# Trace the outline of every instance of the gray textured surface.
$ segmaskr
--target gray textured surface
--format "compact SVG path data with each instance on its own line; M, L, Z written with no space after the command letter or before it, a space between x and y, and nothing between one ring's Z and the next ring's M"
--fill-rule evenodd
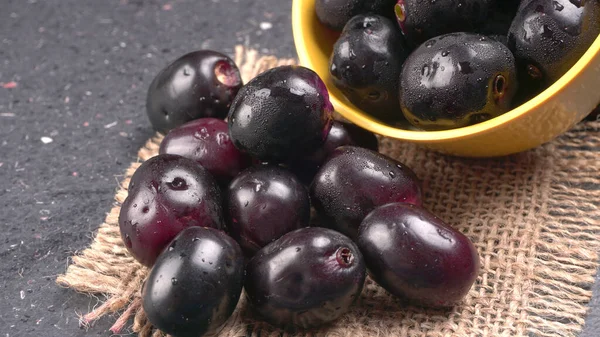
M54 285L55 276L64 272L70 255L88 245L93 232L111 207L118 180L129 163L135 159L137 149L153 134L143 110L146 90L155 73L168 62L189 51L201 48L220 50L231 54L233 45L243 43L282 57L294 56L290 17L291 0L181 0L177 1L131 0L0 0L0 136L0 301L0 337L61 336L109 336L110 317L100 321L87 332L78 328L77 313L88 312L99 300ZM596 295L584 337L600 336L599 301ZM260 22L272 23L272 29L261 30Z
M153 133L146 119L144 108L146 90L154 75L168 62L187 52L204 47L232 53L234 44L243 43L264 48L263 52L289 57L294 55L290 21L291 2L278 0L151 1L147 0L0 0L0 90L0 287L0 337L109 335L110 318L102 320L87 332L78 328L76 313L86 312L98 303L96 299L57 287L54 283L56 275L64 272L70 255L88 245L93 232L111 208L118 180L141 146ZM260 29L260 22L273 23L269 31ZM14 82L17 86L10 90L2 87ZM42 137L52 138L52 143L43 144Z

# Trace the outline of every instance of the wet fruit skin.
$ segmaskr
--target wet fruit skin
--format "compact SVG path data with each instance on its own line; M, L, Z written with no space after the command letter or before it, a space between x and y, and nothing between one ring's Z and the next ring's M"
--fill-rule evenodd
M305 184L310 185L315 175L320 167L334 150L340 146L349 145L357 146L369 149L377 152L379 147L377 138L374 134L353 124L339 121L333 121L332 126L326 139L322 146L316 151L311 154L297 160L290 164L291 169Z
M494 39L471 33L452 33L430 39L414 51L405 62L400 81L400 100L403 112L408 121L416 127L426 130L441 130L462 127L498 116L509 110L517 89L517 83L514 57L505 45Z
M370 274L377 283L394 295L418 305L433 307L447 307L457 304L469 291L478 276L479 268L479 259L477 251L467 237L446 224L432 214L421 207L402 203L395 203L379 207L369 214L361 224L357 243L364 256Z
M218 52L207 50L201 50L186 54L173 62L159 72L151 84L148 91L146 103L147 114L154 129L165 134L170 130L192 120L207 117L213 117L222 119L226 117L231 103L242 85L242 82L238 68L230 58Z
M299 157L315 151L324 141L331 126L333 110L326 87L317 74L310 69L298 66L281 66L267 71L254 78L242 88L232 104L228 119L231 138L237 148L255 158L265 162L285 162L295 157Z
M340 317L355 302L363 287L366 274L364 261L356 245L348 238L337 232L323 228L313 227L300 229L287 234L259 251L247 265L245 287L249 300L254 309L270 323L276 326L287 328L313 328L330 322Z
M445 34L455 32L464 32L473 31L484 23L494 3L494 0L473 0L451 1L446 0L436 1L410 0L398 0L394 8L397 20L400 27L406 38L408 45L415 47L431 38Z
M147 266L152 266L160 253L171 240L185 228L196 226L224 229L224 222L221 203L221 192L216 182L209 172L192 160L177 155L163 154L149 159L142 164L134 173L129 183L127 199L122 204L119 216L119 224L122 239L132 256L141 263Z
M362 14L373 14L385 16L391 18L393 17L393 7L396 0L372 0L368 1L360 0L317 0L315 4L315 8L317 16L320 22L332 29L338 31L342 31L347 22L351 20L354 16Z
M143 307L150 322L159 329L175 337L196 337L214 333L232 314L239 300L243 286L244 266L244 257L237 243L223 232L210 228L192 227L181 232L158 259L151 272L142 291Z
M357 235L359 225L366 215L379 206L393 202L404 202L418 205L422 204L422 196L420 182L412 170L396 160L370 150L349 146L344 146L335 150L316 175L310 189L312 203L322 221L322 225L338 231L354 239Z
M539 91L556 81L576 63L600 33L600 2L596 0L590 1L562 0L531 0L524 1L512 23L509 33L509 45L516 58L520 77L525 77L522 82L529 81L528 86L537 85ZM538 93L533 91L532 95Z
M520 4L520 0L499 0L495 2L492 10L491 10L487 20L476 30L477 33L488 36L497 35L507 37L509 29L518 9Z
M342 91L349 101L370 114L381 119L403 119L400 109L398 98L399 77L404 61L409 56L409 51L405 44L404 38L393 21L382 16L372 15L359 15L352 18L347 24L334 46L329 65L334 84Z
M285 234L294 230L308 226L310 217L310 202L307 189L292 173L281 167L269 165L259 165L251 168L243 172L232 181L228 190L226 216L231 235L240 245L248 257L252 256L261 248Z
M194 160L208 170L221 185L226 185L240 172L251 165L251 159L246 155L240 152L233 144L230 139L227 123L222 120L214 118L202 118L187 123L172 130L167 134L161 143L159 151L160 154L176 154Z

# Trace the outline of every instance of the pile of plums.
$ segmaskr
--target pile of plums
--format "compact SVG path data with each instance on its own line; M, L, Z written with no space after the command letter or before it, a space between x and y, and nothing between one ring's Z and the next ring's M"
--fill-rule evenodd
M600 33L600 1L564 0L357 0L316 0L315 10L318 18L325 26L341 33L333 48L329 69L334 83L351 103L375 117L390 124L407 122L417 129L428 130L441 130L462 127L490 119L500 115L528 100L556 81L576 63Z
M285 66L266 71L243 86L237 67L227 56L211 51L197 51L183 56L162 70L152 83L148 92L147 111L153 127L165 134L158 155L142 163L132 177L118 218L123 242L135 260L152 269L142 289L143 307L151 323L163 331L177 337L211 334L218 331L233 312L244 289L252 309L267 322L285 329L313 328L336 320L356 302L362 291L367 271L376 282L406 303L431 307L448 307L456 304L466 295L478 275L479 259L473 244L463 235L423 208L421 186L417 177L407 166L378 152L378 142L373 134L346 123L334 121L327 91L321 79L311 70L297 66ZM311 220L311 206L316 210L317 218Z

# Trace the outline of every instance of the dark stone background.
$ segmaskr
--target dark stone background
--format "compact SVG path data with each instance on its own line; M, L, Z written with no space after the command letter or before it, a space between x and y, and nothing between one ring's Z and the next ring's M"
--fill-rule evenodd
M295 56L291 30L291 0L0 0L0 240L0 337L59 336L110 336L107 330L114 318L104 318L87 332L77 326L77 313L85 313L98 304L98 299L57 287L54 282L57 275L65 272L69 256L87 246L97 225L101 223L112 206L117 184L128 164L136 159L136 152L153 133L144 113L145 92L154 75L170 61L187 52L204 47L232 54L234 45L241 43L281 57ZM584 336L598 336L600 304L596 296ZM260 22L271 22L272 29L261 30Z

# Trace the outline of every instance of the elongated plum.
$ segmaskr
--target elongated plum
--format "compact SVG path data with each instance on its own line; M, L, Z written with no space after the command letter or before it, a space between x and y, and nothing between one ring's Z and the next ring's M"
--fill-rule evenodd
M523 82L529 81L528 88L536 83L539 91L554 82L570 69L580 58L600 33L600 1L558 0L530 0L523 2L510 28L509 35L509 45L514 54L517 61L520 77L524 77ZM532 91L532 95L538 93Z
M421 205L422 201L420 182L412 170L396 160L370 150L351 146L345 146L336 149L317 173L311 185L310 192L314 208L322 219L321 223L354 239L357 235L359 225L366 215L378 206L393 202L403 202Z
M412 0L398 0L394 8L396 18L401 29L404 34L409 45L415 47L427 40L444 34L456 32L466 32L473 31L482 25L485 21L495 1L493 0L466 0L456 1L444 0L434 1Z
M331 127L333 107L330 102L327 90L323 82L316 73L307 68L296 66L281 66L267 71L257 76L242 88L232 104L229 114L229 126L231 138L237 148L257 159L267 162L285 162L290 159L312 153L322 145Z
M221 193L217 183L208 171L194 161L177 155L162 154L145 161L135 172L132 177L128 189L128 195L121 207L119 221L121 236L127 248L134 258L146 266L152 266L158 256L167 244L179 233L185 228L194 226L209 227L220 229L224 228L224 222L221 203Z
M404 120L400 110L398 95L399 80L402 66L410 51L405 46L404 38L393 21L384 17L375 15L359 15L352 18L345 27L340 37L335 44L330 60L330 73L335 84L353 104L372 115L383 120Z
M320 167L331 153L338 147L348 145L356 146L366 148L377 152L379 147L377 138L374 134L353 124L337 121L333 121L332 126L326 139L322 146L317 150L311 154L303 157L294 161L290 164L291 169L302 181L308 185L312 182L314 176Z
M236 177L231 183L228 190L226 216L231 235L240 244L246 255L251 256L261 248L285 234L294 230L308 226L310 218L310 203L307 189L291 172L278 166L260 165L246 170Z
M172 130L167 134L161 143L159 151L160 154L176 154L194 160L208 170L219 183L226 186L234 177L244 169L250 166L251 160L248 156L240 152L233 144L230 139L227 123L222 120L214 118L203 118L186 123Z
M240 298L243 285L244 267L244 257L238 244L223 232L210 228L192 227L181 232L158 258L142 290L143 308L150 322L156 327L174 337L198 337L215 333L232 314Z
M375 209L364 219L360 227L357 242L363 254L370 273L374 280L392 294L420 305L432 307L448 307L460 302L470 289L478 276L479 268L479 259L476 249L466 236L447 225L438 218L421 207L403 203L393 203Z
M185 55L176 60L160 71L151 84L148 91L146 103L147 114L154 129L165 134L170 130L185 123L198 118L211 117L223 119L227 114L230 106L238 91L242 87L242 82L238 68L230 58L223 54L208 50L199 50Z
M462 127L498 116L509 110L517 89L517 83L514 57L508 48L497 40L476 34L466 33L452 33L428 40L413 52L406 61L401 75L400 90L400 101L403 114L412 125L425 130L441 130Z
M393 7L396 0L316 0L315 5L315 10L319 21L328 27L337 31L341 31L349 20L351 20L354 16L362 14L373 14L385 16L391 18L393 17Z
M349 309L359 296L363 287L366 274L364 261L358 248L350 239L335 231L323 228L314 227L300 229L289 233L260 250L247 265L245 287L248 298L253 308L271 324L286 328L313 328L330 322L338 318Z

